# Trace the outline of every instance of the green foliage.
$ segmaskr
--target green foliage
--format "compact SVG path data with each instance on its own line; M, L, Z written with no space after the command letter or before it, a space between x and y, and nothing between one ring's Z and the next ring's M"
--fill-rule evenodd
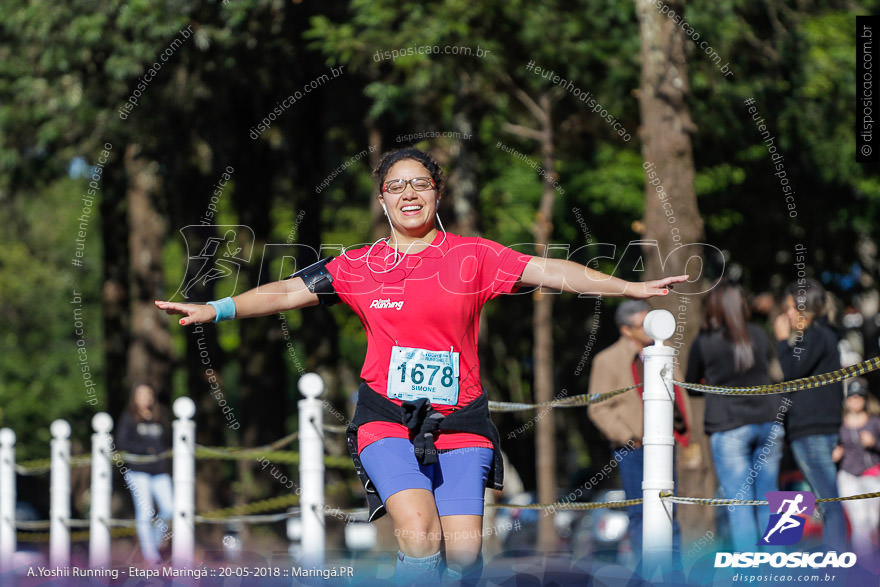
M0 427L12 427L18 436L19 459L44 458L48 450L49 423L57 418L83 422L87 426L74 429L74 438L85 441L89 435L88 417L103 407L101 402L91 406L84 402L91 399L84 384L84 368L96 384L94 398L104 398L100 265L102 253L99 218L93 212L84 223L86 237L81 239L82 259L76 257L83 205L81 197L86 194L86 180L62 178L46 186L36 197L0 203L0 214L4 219L0 233L0 295L3 326L0 338ZM76 334L76 322L81 322L81 337ZM75 259L84 263L80 268L71 263ZM85 355L76 351L84 347Z

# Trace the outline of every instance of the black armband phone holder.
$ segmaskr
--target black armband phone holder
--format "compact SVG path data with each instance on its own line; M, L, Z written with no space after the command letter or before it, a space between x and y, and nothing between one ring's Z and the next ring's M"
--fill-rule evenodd
M329 306L338 303L340 300L332 284L333 280L332 276L326 268L326 264L330 262L334 257L328 257L294 273L286 278L287 279L298 277L302 278L309 291L313 293L318 294L321 304Z

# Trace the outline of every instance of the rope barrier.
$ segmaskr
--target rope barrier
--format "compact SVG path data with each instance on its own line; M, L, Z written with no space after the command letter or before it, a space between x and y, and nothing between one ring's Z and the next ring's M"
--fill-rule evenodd
M17 532L17 541L25 543L50 542L50 533L39 533ZM118 528L111 528L110 533L112 538L130 537L136 535L136 529L133 527L122 527ZM87 541L90 535L88 531L70 532L70 542L80 542Z
M644 501L640 498L631 500L604 502L562 502L547 504L532 504L520 505L499 503L495 504L486 504L486 507L513 509L523 509L536 510L540 509L553 510L588 510L604 508L620 508L640 504ZM718 498L706 498L680 497L670 493L660 492L660 498L675 503L684 505L735 506L756 506L769 505L767 500L741 500ZM828 502L838 502L863 499L880 498L880 492L872 492L843 497L815 499L817 503Z
M670 493L661 493L659 498L668 500L674 503L693 505L726 506L730 505L737 506L755 506L768 505L768 501L764 500L742 500L715 498L703 498L677 497ZM820 498L816 499L816 503L831 502L838 502L854 500L876 498L880 497L880 492L872 492L843 497L827 498Z
M194 521L198 524L243 523L270 523L284 520L297 514L298 510L266 515L255 515L268 511L287 507L299 503L299 494L289 494L246 504L219 509L195 516ZM16 521L18 540L24 542L49 542L49 533L38 533L33 530L44 530L50 528L50 521ZM257 457L251 449L243 451L231 451L216 447L200 447L206 454L203 458L243 459ZM111 537L134 536L137 521L125 519L110 519L106 521L111 527ZM299 463L299 453L275 451L262 453L263 456L270 456L277 462L286 462ZM349 457L339 457L325 456L325 463L329 466L353 466ZM326 487L326 493L330 495L344 492L348 484L343 482ZM90 520L70 519L67 523L69 528L89 528ZM358 519L346 517L345 511L337 508L325 508L327 513L336 517L341 517L347 521ZM71 542L89 540L89 531L70 533ZM282 441L290 441L286 438L267 446L283 446ZM361 510L350 510L354 513Z
M254 515L232 516L220 518L206 518L202 516L195 516L196 523L205 524L222 524L245 523L273 523L286 520L287 519L299 515L299 509L273 514Z
M299 464L299 452L273 450L273 446L283 446L291 441L287 437L265 447L249 448L196 446L196 458L206 460L212 459L223 460L259 460L263 458L282 464ZM41 459L21 463L16 465L16 472L22 476L43 474L50 471L49 459ZM127 462L142 464L153 462L172 456L173 452L169 450L158 455L131 455L127 453L122 453L123 459ZM325 455L325 466L336 468L348 468L353 465L349 457L330 455ZM89 454L71 458L71 467L87 466L92 462ZM137 459L129 459L133 456ZM295 432L292 436L297 437Z
M207 523L211 524L241 522L250 522L255 523L280 521L296 514L292 512L286 512L265 516L240 515L252 512L260 512L279 508L298 502L299 495L291 494L233 507L220 509L201 515L195 516L195 523L200 524ZM107 521L111 527L111 537L133 536L136 532L136 520L118 519L111 519ZM46 533L18 532L17 537L20 542L48 542L50 534ZM49 528L50 521L19 522L15 526L21 530L37 530ZM70 533L70 541L84 541L89 539L89 531ZM89 527L89 520L72 520L68 522L68 527Z
M126 463L137 464L149 464L170 458L173 454L172 448L155 455L143 455L124 452L119 453L120 455Z
M86 519L67 519L66 523L69 528L90 528L90 520Z
M870 492L872 493L867 493L844 497L828 498L820 498L815 501L817 502L837 502L860 499L866 499L880 497L880 492Z
M42 475L49 472L51 468L51 459L47 458L43 459L38 459L16 463L15 468L17 474L24 476ZM73 468L89 465L91 461L91 455L81 455L70 458L70 467Z
M28 476L43 474L49 472L51 468L51 459L37 459L29 461L25 461L16 464L16 471L19 475ZM142 455L124 452L118 453L126 463L137 464L147 464L154 463L169 458L174 454L170 449L156 455ZM91 464L91 455L80 455L71 458L70 464L71 468L87 466Z
M205 522L209 520L214 520L226 517L241 516L253 513L255 514L287 507L298 504L300 496L297 494L288 494L237 506L222 508L200 515L195 516L196 522Z
M299 504L299 494L288 494L241 505L218 509L193 517L196 524L252 523L271 523L281 521L300 514L299 508L272 514L262 514L262 512L285 508ZM45 542L49 540L49 534L32 532L34 530L42 530L50 528L50 521L16 521L16 528L25 532L17 532L18 541L27 542ZM110 519L106 521L111 527L111 536L118 537L134 535L137 521L128 519ZM362 509L343 510L338 508L325 508L326 514L349 521L363 521L363 519L352 516L351 514L365 515L366 510ZM67 522L70 528L89 528L90 520L72 519ZM89 531L71 533L71 541L83 541L89 539ZM346 483L338 483L328 487L328 496L339 492L346 487Z
M811 389L838 382L880 369L880 356L878 356L845 368L826 373L775 384L741 387L727 387L688 383L673 381L675 385L691 390L709 393L728 395L760 395L784 393Z
M51 521L47 520L35 521L24 521L16 520L15 525L16 529L23 530L42 530L49 529L51 525Z
M237 449L225 447L212 447L197 445L196 450L196 458L203 460L259 460L263 458L282 464L291 464L295 465L299 463L299 453L290 451L261 451L254 449ZM30 476L44 474L50 472L50 466L42 464L42 460L38 461L28 461L16 466L16 472L23 476ZM348 468L353 465L349 457L330 455L325 455L325 465L334 468ZM88 466L91 462L91 456L83 456L71 459L71 467ZM149 460L137 461L140 463L155 462L151 454ZM132 462L126 458L126 462Z
M260 457L268 453L277 453L282 454L281 448L286 446L298 438L299 432L294 432L267 445L256 447L213 447L196 444L196 458L219 458L244 459L252 457ZM283 453L284 454L299 454L297 453Z
M486 504L486 507L509 509L516 509L537 510L541 509L554 510L589 510L605 508L622 508L641 504L643 500L639 497L638 499L602 502L560 502L549 504L531 504L519 505L503 503Z
M197 449L202 449L202 458L241 458L252 455L259 456L268 452L277 451L291 443L298 438L298 431L290 434L264 446L243 448L239 447L212 447L197 445ZM46 458L20 462L16 464L16 472L23 476L44 474L51 470L51 459ZM170 449L156 455L142 455L125 452L118 453L126 463L137 464L150 464L173 457L173 450ZM91 465L91 455L80 455L71 458L70 463L71 468ZM236 457L224 457L219 455L233 455L243 455ZM201 456L197 453L197 459Z
M299 508L272 514L261 514L267 511L288 507L299 504L299 494L290 494L241 505L218 509L195 517L196 524L257 523L272 523L285 520L300 514ZM585 511L606 508L616 509L642 504L644 500L640 499L600 502L567 502L528 504L490 503L485 507L501 509ZM683 505L726 506L761 506L769 504L766 500L739 500L731 499L682 497L663 492L659 498ZM31 532L49 528L50 521L16 521L16 529L25 531L16 533L21 542L47 542L50 534ZM348 522L364 522L365 509L359 508L347 510L325 507L325 514ZM135 534L136 520L110 519L112 537L130 536ZM880 491L843 497L815 499L817 503L880 498ZM89 520L70 519L67 527L89 527ZM83 541L88 539L89 531L71 533L71 541Z
M608 400L610 398L641 387L642 384L637 384L628 387L602 393L592 394L585 394L542 402L536 404L515 402L511 402L489 401L489 410L493 412L506 412L523 411L541 408L574 407L580 407Z
M300 495L295 493L265 499L251 503L214 510L194 517L197 523L214 523L214 520L231 517L244 517L250 514L257 514L298 504ZM343 493L348 486L348 482L339 482L325 487L325 495L333 495Z

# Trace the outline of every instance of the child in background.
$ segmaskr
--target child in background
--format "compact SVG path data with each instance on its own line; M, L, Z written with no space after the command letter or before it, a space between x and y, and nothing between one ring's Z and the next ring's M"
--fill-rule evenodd
M843 424L840 428L839 444L834 448L832 458L839 465L838 487L842 497L880 491L880 402L869 394L866 379L858 378L849 382L845 399ZM880 498L843 501L843 506L849 518L852 533L851 542L861 564L877 558L878 540L878 526L880 522Z

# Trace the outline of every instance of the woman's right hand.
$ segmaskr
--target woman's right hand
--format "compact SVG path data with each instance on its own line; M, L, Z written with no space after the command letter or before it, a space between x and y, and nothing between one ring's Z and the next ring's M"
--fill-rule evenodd
M176 303L158 300L154 301L158 308L165 311L168 315L179 314L186 315L179 320L179 324L184 326L199 323L213 322L216 317L216 311L213 306L206 304Z
M838 462L842 459L844 452L844 448L840 445L836 445L832 452L832 459L834 463Z
M776 317L774 324L774 331L777 341L787 341L791 333L791 325L789 317L784 312Z

